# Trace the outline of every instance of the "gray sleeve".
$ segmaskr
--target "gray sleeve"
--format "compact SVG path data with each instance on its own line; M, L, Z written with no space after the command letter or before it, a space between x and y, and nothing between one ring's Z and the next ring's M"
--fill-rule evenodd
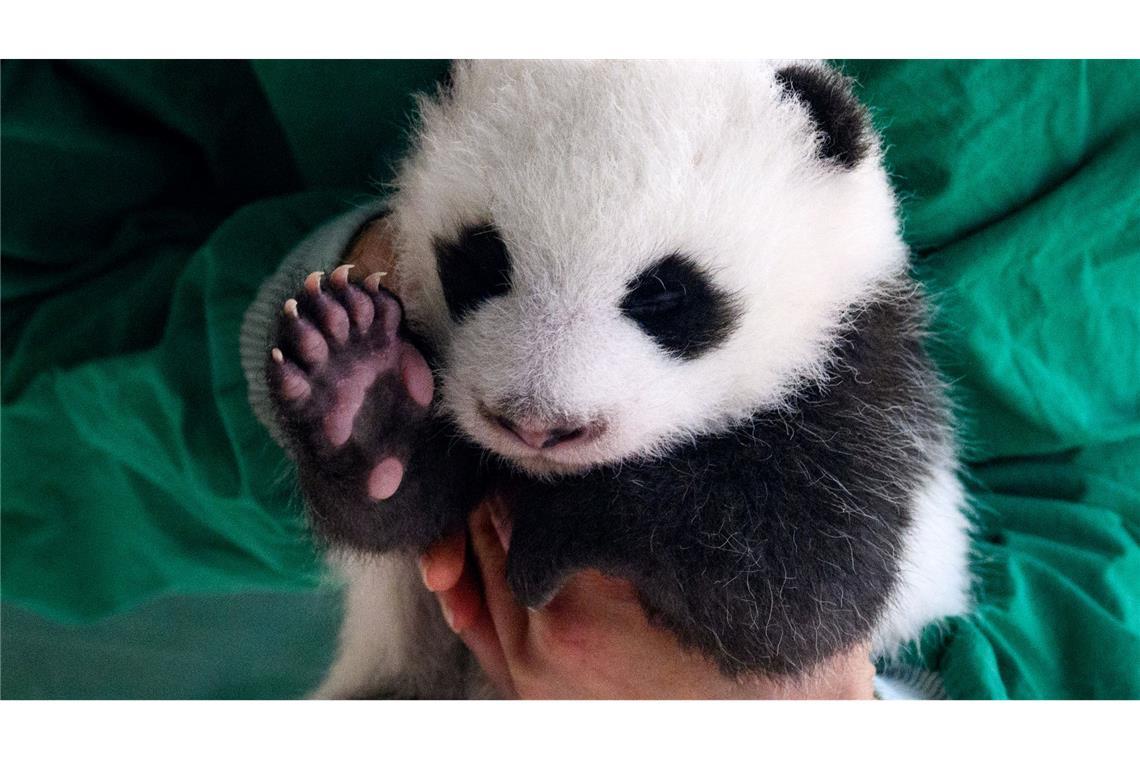
M386 201L381 200L337 217L314 231L286 256L274 274L263 282L243 318L239 341L241 365L247 384L249 402L256 416L280 445L283 440L274 416L264 375L264 367L276 318L285 301L297 291L305 276L312 271L329 271L344 257L347 248L363 225L386 209Z

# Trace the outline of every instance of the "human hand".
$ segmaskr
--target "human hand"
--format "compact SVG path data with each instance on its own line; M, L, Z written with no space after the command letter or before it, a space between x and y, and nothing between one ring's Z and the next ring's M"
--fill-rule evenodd
M579 572L542 610L530 610L517 604L505 580L509 528L500 517L502 505L489 499L469 519L470 558L466 534L458 533L436 543L420 558L424 582L436 594L449 625L460 635L502 696L525 698L659 699L754 698L871 698L873 669L865 645L831 659L800 679L775 679L753 676L736 679L724 676L714 664L694 651L685 649L671 633L650 623L630 582L593 571Z

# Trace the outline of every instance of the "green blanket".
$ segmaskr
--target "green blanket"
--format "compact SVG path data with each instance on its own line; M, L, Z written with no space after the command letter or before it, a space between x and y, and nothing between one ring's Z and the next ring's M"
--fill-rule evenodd
M414 92L435 86L445 62L3 62L2 71L2 597L0 689L4 697L288 697L313 687L330 658L339 614L339 589L325 578L300 516L291 471L248 407L238 359L238 323L259 284L307 231L376 191L404 146ZM978 614L931 628L909 656L940 672L953 698L1140 697L1140 64L1133 62L926 62L846 62L885 137L918 271L939 303L933 350L956 392L970 489L977 506Z

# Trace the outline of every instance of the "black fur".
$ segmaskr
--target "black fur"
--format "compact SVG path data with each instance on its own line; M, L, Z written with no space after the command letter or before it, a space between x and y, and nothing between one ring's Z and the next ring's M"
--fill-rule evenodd
M912 295L886 298L861 310L839 341L832 376L824 386L805 388L786 410L761 412L734 429L685 444L659 459L621 464L549 483L515 480L507 485L514 508L508 579L519 600L533 607L546 603L572 571L592 567L633 580L651 617L733 674L754 671L792 675L869 637L896 582L902 536L911 519L910 500L933 466L931 458L945 441L946 420L934 376L919 339L920 301Z
M316 534L331 545L378 553L407 546L420 551L447 532L458 530L483 491L477 464L480 454L474 446L459 438L451 426L415 403L404 388L398 369L378 376L354 422L351 439L339 448L330 445L321 425L332 404L332 389L340 375L335 372L324 378L308 377L314 391L302 406L288 400L280 391L281 369L271 359L266 361L266 377L279 422L297 466L299 484L306 502L309 521ZM397 350L396 342L421 343L407 332L401 305L400 330L389 337L382 328L363 335L354 329L346 346L330 347L329 364L346 368L364 354ZM387 456L395 456L404 464L405 475L397 493L380 503L367 496L366 477L374 465ZM302 366L294 320L281 315L272 344L281 347L288 359ZM314 315L320 307L304 288L296 295L301 315ZM394 294L382 288L379 297L400 303Z
M544 605L575 570L594 568L632 580L650 617L729 673L800 674L822 660L869 638L895 585L903 535L911 520L911 500L948 446L948 421L936 377L921 344L922 304L914 285L905 279L882 298L858 310L838 339L828 382L806 386L781 410L761 411L736 428L688 442L653 460L632 461L550 481L537 481L503 471L477 471L479 452L436 416L413 426L416 416L395 377L378 381L360 429L383 446L396 446L409 457L403 484L393 497L380 504L361 498L360 475L377 459L373 451L335 455L301 444L296 452L301 483L315 527L330 541L377 552L400 547L420 548L457 527L488 486L501 490L511 507L513 527L507 578L518 599L531 606ZM282 419L292 440L304 442L306 434L283 408Z
M627 286L627 294L621 303L622 312L633 320L661 347L679 358L693 359L722 343L731 333L738 321L740 309L735 299L714 286L706 274L688 258L675 253L665 257L635 277Z
M871 132L864 106L853 96L849 79L832 70L792 64L776 72L776 80L790 97L794 98L806 107L820 136L817 157L846 169L854 168L867 154L871 146Z
M484 301L492 297L506 293L510 287L510 257L496 227L488 224L466 226L455 241L438 240L434 241L438 272L448 308L453 320L458 321Z
M364 424L375 430L376 441L399 440L406 448L405 477L395 495L381 503L368 499L363 492L361 477L376 461L367 450L348 448L334 456L315 461L312 455L298 456L298 482L307 499L310 523L317 534L331 545L378 553L401 548L422 551L445 534L460 529L481 493L477 472L478 454L471 446L455 442L452 428L432 418L419 428L404 431L379 414L367 415Z

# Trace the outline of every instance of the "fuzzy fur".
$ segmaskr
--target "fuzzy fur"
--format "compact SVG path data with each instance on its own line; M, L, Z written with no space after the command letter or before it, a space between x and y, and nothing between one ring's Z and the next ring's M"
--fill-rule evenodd
M462 429L482 445L507 456L532 473L559 472L665 451L674 443L742 421L756 409L778 405L803 382L823 379L831 343L846 312L906 270L907 252L898 235L894 199L876 151L857 168L839 173L813 159L820 137L807 110L785 95L771 64L489 62L458 66L448 96L423 102L419 142L400 172L392 206L403 294L411 324L441 348L443 401ZM629 280L672 249L699 258L717 283L749 305L739 326L723 348L696 362L678 363L660 351L615 308ZM431 241L454 234L472 220L492 219L514 255L511 290L458 327L449 319ZM491 394L534 397L546 413L605 414L614 432L593 449L534 462L478 415L477 400Z
M965 611L968 603L967 524L943 390L921 346L922 297L907 273L907 257L877 139L843 79L816 62L482 62L457 64L447 89L420 102L421 120L414 148L400 170L390 208L402 298L410 330L421 338L436 370L440 418L494 457L500 486L515 493L516 510L508 579L523 601L542 603L575 568L597 567L632 578L653 617L732 674L755 670L792 675L859 641L872 639L878 652L889 652L933 620ZM714 290L740 306L712 349L688 357L664 349L620 308L631 282L671 252L695 263ZM392 641L415 639L386 625L369 637L370 616L405 619L367 593L351 593L341 655L321 695L346 694L371 686L417 684L415 673L437 667ZM439 250L474 226L492 224L510 256L510 283L454 319L439 272ZM604 420L604 433L585 445L534 452L490 422L479 406L508 404L532 420ZM395 564L355 565L353 587L389 587ZM409 605L404 595L392 592L390 605Z

